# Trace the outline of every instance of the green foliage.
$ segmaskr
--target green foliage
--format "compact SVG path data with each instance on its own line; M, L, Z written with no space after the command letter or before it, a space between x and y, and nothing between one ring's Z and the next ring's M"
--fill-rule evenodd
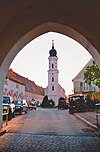
M95 103L99 103L100 101L100 92L94 92L92 93L88 93L86 96L86 100L91 101L93 101Z
M55 106L55 102L51 99L52 100L48 100L48 96L45 96L41 105L41 107L46 108L53 108Z
M48 100L47 104L47 108L53 108L55 106L55 102L51 99L52 100Z
M65 102L65 100L62 96L61 98L60 96L59 101L64 100Z
M100 92L94 92L96 93L92 93L91 98L91 100L96 102L96 103L100 102Z
M100 70L98 66L95 62L96 61L93 61L93 65L89 66L86 68L86 72L84 74L84 79L87 84L91 84L92 83L96 85L96 87L97 85L99 89L100 87Z
M41 106L42 107L46 107L46 105L48 101L48 96L45 96L43 99Z

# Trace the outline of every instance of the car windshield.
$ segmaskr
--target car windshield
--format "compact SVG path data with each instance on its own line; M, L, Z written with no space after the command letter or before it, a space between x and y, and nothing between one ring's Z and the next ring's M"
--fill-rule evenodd
M83 101L84 103L84 97L82 96L73 96L75 97L71 97L70 100L71 101Z
M31 102L28 104L35 106L36 106L36 103L32 102Z
M80 99L80 97L73 97L73 101L81 100Z
M19 100L14 100L15 105L22 105L23 103L23 101Z
M10 104L10 98L8 97L3 97L3 103L8 104Z

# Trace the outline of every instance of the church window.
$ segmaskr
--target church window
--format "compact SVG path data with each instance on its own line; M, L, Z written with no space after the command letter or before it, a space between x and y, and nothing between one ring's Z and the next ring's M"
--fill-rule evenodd
M54 91L54 86L52 86L52 91Z
M54 64L52 64L52 68L54 68Z
M54 82L54 77L52 77L52 82Z

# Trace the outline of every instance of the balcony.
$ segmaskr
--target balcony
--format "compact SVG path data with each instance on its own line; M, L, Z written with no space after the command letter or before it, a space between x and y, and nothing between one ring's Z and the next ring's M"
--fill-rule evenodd
M74 89L74 93L81 93L94 92L99 90L95 87L75 87Z

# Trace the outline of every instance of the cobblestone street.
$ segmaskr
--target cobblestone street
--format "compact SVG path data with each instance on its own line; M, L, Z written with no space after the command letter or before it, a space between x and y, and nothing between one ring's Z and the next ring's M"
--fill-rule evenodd
M0 152L99 152L100 150L100 140L97 138L99 137L83 136L65 136L43 135L39 135L27 134L23 134L10 133L3 135L0 139Z
M13 118L15 126L12 125L14 123L11 123L12 127L11 128L8 132L0 137L0 152L99 152L100 150L100 138L97 136L95 131L89 127L82 123L82 122L75 118L75 116L69 114L68 111L59 110L53 109L55 110L44 109L40 109L36 111L29 111L28 114L21 116L23 118L18 121L18 119L15 125L15 120Z

